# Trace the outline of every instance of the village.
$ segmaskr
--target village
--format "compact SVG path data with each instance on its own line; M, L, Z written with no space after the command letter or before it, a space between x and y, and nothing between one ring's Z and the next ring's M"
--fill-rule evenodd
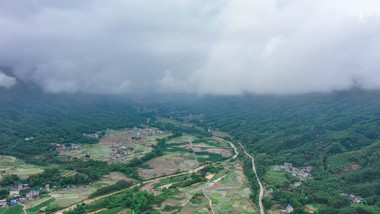
M60 155L72 157L82 158L85 160L89 160L89 159L105 161L112 164L112 163L125 162L131 160L134 156L134 154L141 153L149 150L152 144L147 142L146 137L161 136L169 133L168 132L150 128L151 127L141 124L142 128L134 127L133 128L124 130L122 136L116 137L109 133L115 133L115 131L111 129L107 129L106 133L102 136L102 132L90 133L82 133L85 137L97 139L101 139L99 144L89 145L74 144L67 145L56 143L51 143L51 145L55 147L56 151L60 153Z
M32 200L36 200L40 199L41 195L41 191L50 191L50 188L49 184L45 185L44 187L34 188L30 188L28 184L18 184L17 187L13 187L13 189L10 189L8 198L2 199L0 199L0 207L14 206L15 205L20 204L24 204Z
M292 176L299 176L301 180L309 179L313 177L312 176L310 173L310 172L312 168L311 166L307 166L300 170L298 168L294 167L292 163L288 163L286 162L281 166L277 166L272 170L275 172L280 172L285 171L291 173Z

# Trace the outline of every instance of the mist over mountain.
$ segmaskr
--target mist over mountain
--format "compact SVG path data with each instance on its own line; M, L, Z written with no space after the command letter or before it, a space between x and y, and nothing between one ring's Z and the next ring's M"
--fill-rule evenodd
M1 1L0 6L0 26L4 30L0 36L1 65L11 67L13 75L22 80L33 82L46 92L54 93L65 92L73 93L77 92L103 94L144 93L187 93L221 95L240 95L245 93L268 94L295 94L349 89L355 81L366 89L380 89L380 64L378 58L380 47L379 33L380 25L380 6L378 2L369 0L359 1L350 0L328 1L324 0L312 1L291 0L249 1L244 0L216 2L197 1L115 1L111 4L103 1L63 1L55 2L39 0L37 1ZM17 84L13 78L0 73L0 87L9 88Z

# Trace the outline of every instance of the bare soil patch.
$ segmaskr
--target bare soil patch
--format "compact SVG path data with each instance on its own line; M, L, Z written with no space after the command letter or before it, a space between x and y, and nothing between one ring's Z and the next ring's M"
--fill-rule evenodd
M147 162L146 164L147 164L152 168L150 169L144 169L140 168L138 169L139 175L145 179L148 179L165 175L173 174L179 171L187 171L195 167L197 163L193 160L186 160L182 157L176 157L176 159L170 158L168 158L158 157Z
M352 171L356 171L360 169L362 167L358 164L351 164L353 165L349 165L344 167L340 169L335 172L337 174L344 174Z

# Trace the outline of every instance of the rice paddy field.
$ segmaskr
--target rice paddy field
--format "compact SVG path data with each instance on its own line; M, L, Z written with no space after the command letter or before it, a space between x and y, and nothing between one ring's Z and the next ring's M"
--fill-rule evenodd
M152 151L152 145L156 145L158 139L164 138L170 135L170 133L167 133L159 135L149 135L144 133L140 133L136 136L129 133L130 129L123 129L121 130L111 130L107 131L98 144L87 145L83 145L80 149L61 152L60 155L64 157L77 158L90 158L94 160L104 161L109 162L113 157L120 156L115 162L120 162L127 163L134 158L139 158ZM130 150L133 152L122 153L124 152L116 152L116 150ZM158 129L152 128L154 130Z
M63 190L59 191L55 191L52 193L52 197L56 199L49 204L52 206L56 205L59 207L67 207L71 205L79 202L85 199L87 199L90 194L96 191L97 188L93 187L79 187L77 190L73 191L65 191Z
M166 143L163 154L162 156L153 159L145 163L146 167L138 169L139 174L143 179L148 179L190 170L204 164L222 160L232 156L232 149L229 144L207 137L202 138L186 134L182 135L184 136L177 137L170 140ZM189 141L193 142L191 145ZM195 160L194 153L196 157Z
M228 162L223 164L223 170L219 171L213 178L208 181L194 184L188 187L178 189L178 193L170 197L163 203L163 207L167 205L174 207L176 206L181 207L180 213L211 213L208 201L204 195L202 190L206 187L205 192L212 202L212 205L215 213L255 213L256 209L253 203L249 199L251 191L246 183L247 179L243 173L242 167L240 163L232 163ZM213 186L209 183L214 181L218 181ZM162 213L172 213L172 211L168 212L161 210ZM163 185L168 182L163 181Z

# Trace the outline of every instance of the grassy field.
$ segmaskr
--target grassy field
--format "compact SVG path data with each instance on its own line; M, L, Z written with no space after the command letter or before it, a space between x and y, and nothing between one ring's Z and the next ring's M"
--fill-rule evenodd
M232 137L232 136L225 132L219 131L213 131L214 135L222 138L225 137L233 138Z
M209 182L202 182L186 187L178 189L178 193L168 198L163 204L168 204L171 206L178 206L182 207L181 213L210 213L207 199L206 199L202 193L193 204L190 200L193 196L202 192L203 188L206 188L206 194L211 199L215 213L244 213L245 211L249 213L255 213L255 209L253 204L249 199L250 190L246 184L247 179L243 173L242 175L242 167L240 164L232 165L228 163L223 163L221 169L210 181L217 179L227 174L223 179L212 186L209 186ZM159 186L170 183L171 179L166 179L156 185ZM165 212L159 211L162 213L173 213L171 212Z
M85 152L89 152L91 157L95 159L99 159L104 156L108 156L112 153L112 149L110 145L95 145L91 146L92 145L84 147L81 151Z
M25 165L24 161L21 160L11 156L0 156L0 172L4 173L5 174L17 174L15 175L27 174L29 175L42 173L44 169L40 167L38 167L34 165Z
M28 214L36 214L40 213L41 208L49 206L51 203L52 202L56 200L53 198L51 198L46 200L41 203L41 202L35 206L32 207L28 209L26 209L27 213Z
M11 175L9 174L21 175L25 174L26 175L30 175L42 173L44 170L44 168L35 166L36 165L25 165L24 161L21 160L11 156L0 156L0 172L4 175Z
M167 140L167 144L175 144L188 143L190 138L191 139L193 140L193 141L197 139L195 136L185 134L179 137L174 138L168 141Z
M264 178L265 182L266 182L270 185L283 186L284 184L287 180L285 177L286 172L275 172L274 173L273 168L277 166L272 166L270 170L268 170Z
M14 206L6 208L0 208L0 214L20 214L24 213L23 210L22 206L21 205L18 205Z
M55 201L51 202L50 205L53 206L57 205L59 207L66 207L76 203L85 199L92 193L96 191L96 188L94 187L89 187L83 188L85 187L81 187L74 191L55 191L52 195L55 199Z
M7 173L12 174L20 175L23 174L27 174L29 175L42 173L43 171L43 169L35 166L31 166L29 165L27 166L20 166L14 167L8 170Z

